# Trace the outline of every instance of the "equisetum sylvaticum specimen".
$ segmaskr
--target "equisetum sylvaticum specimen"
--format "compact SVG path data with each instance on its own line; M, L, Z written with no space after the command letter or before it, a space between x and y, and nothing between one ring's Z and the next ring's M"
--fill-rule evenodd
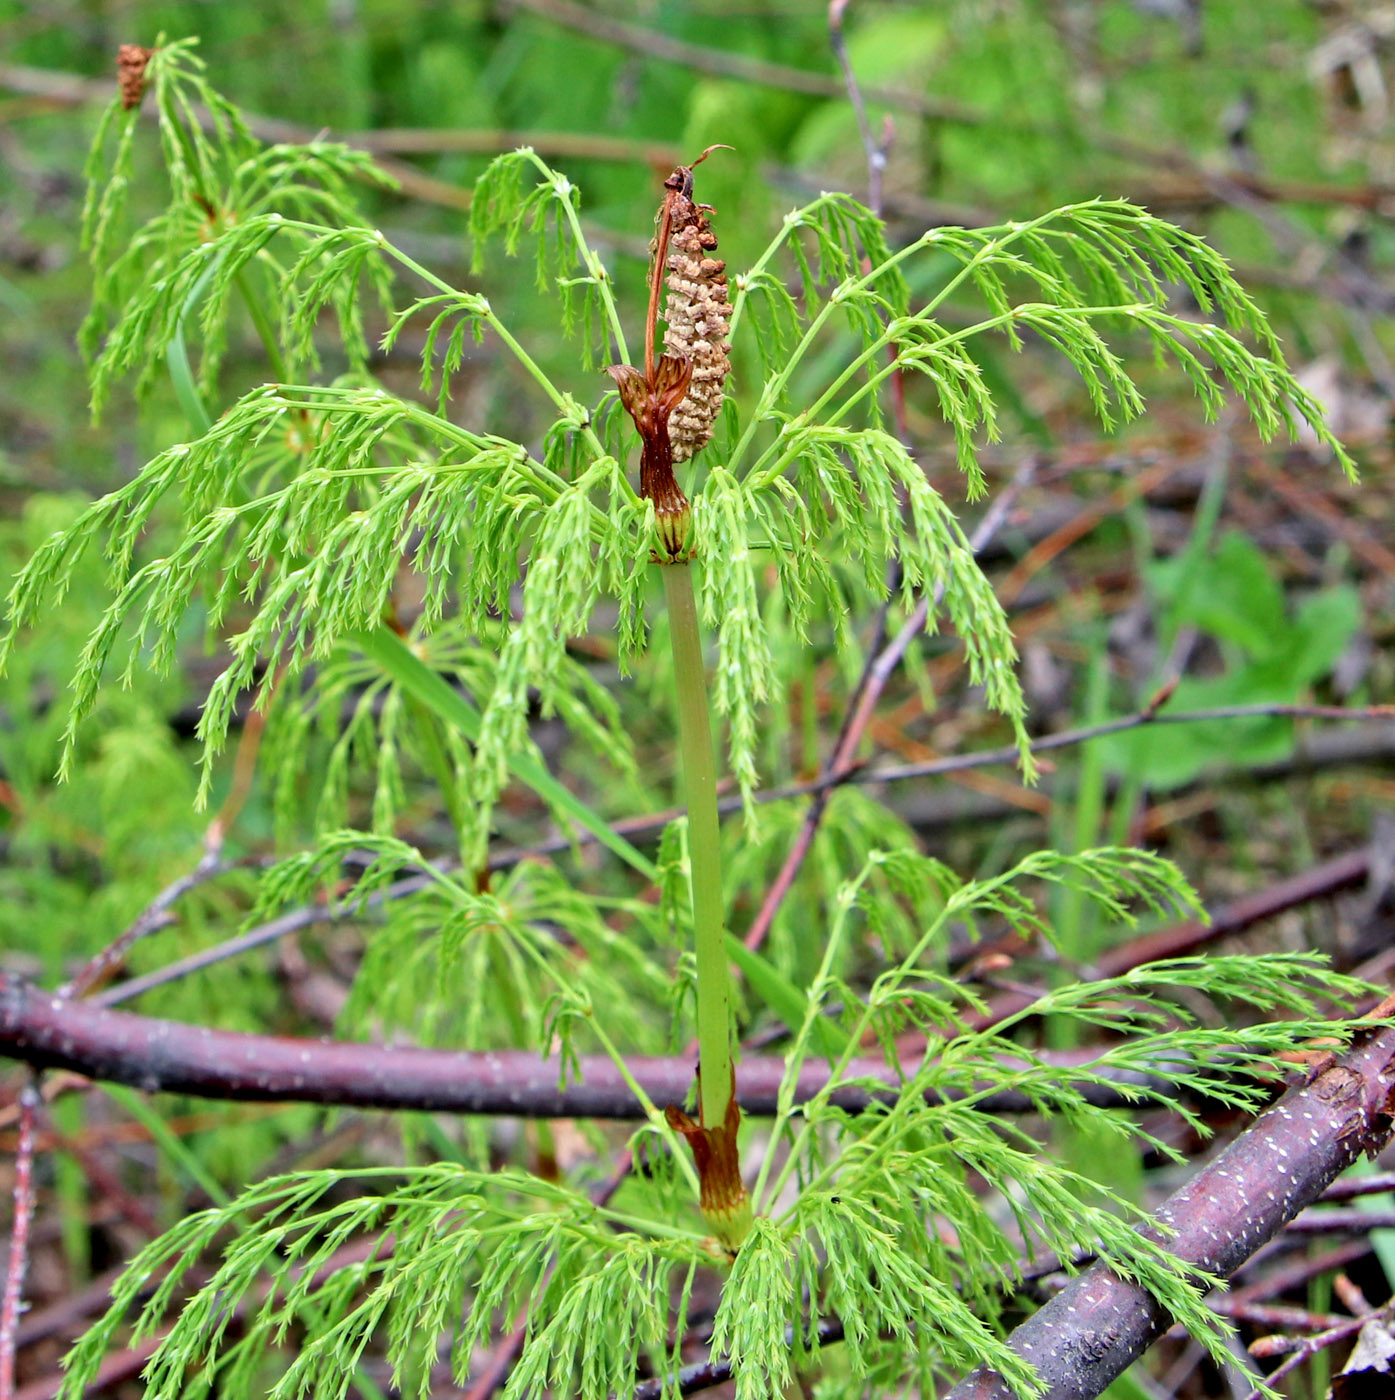
M641 495L653 504L668 607L679 708L680 742L688 802L688 825L697 967L696 993L699 1048L699 1123L671 1105L666 1118L691 1143L700 1176L702 1213L723 1245L735 1252L751 1225L751 1209L740 1171L737 1141L740 1112L735 1100L716 774L696 601L687 555L692 511L673 473L674 462L687 460L710 440L730 366L727 336L731 314L724 263L714 256L718 242L705 209L693 201L694 168L680 166L667 178L654 243L645 334L645 371L618 364L608 370L641 437ZM656 362L654 345L660 294L667 273L665 353Z
M84 228L96 289L83 336L98 411L131 375L139 396L168 391L188 430L40 546L15 579L2 655L48 619L100 555L114 594L75 665L65 763L78 763L111 667L171 669L200 636L223 660L199 722L207 794L248 690L266 718L258 771L284 858L237 880L251 922L326 897L363 932L364 954L340 1033L549 1054L566 1076L582 1051L626 1060L698 1040L696 1102L658 1106L630 1079L646 1118L626 1142L641 1167L600 1197L591 1165L539 1176L483 1124L458 1139L412 1132L406 1165L363 1162L252 1181L238 1198L182 1220L135 1256L70 1358L63 1400L79 1400L111 1346L158 1334L144 1378L149 1400L204 1394L344 1400L370 1347L383 1347L398 1390L427 1400L445 1355L461 1385L501 1327L528 1320L504 1397L625 1395L645 1368L675 1394L698 1274L714 1270L711 1351L733 1363L738 1400L778 1396L816 1364L823 1397L920 1386L982 1362L1032 1396L1033 1368L1004 1344L1001 1317L1025 1254L1094 1255L1139 1282L1221 1359L1229 1341L1196 1276L1136 1227L1132 1209L1054 1159L1026 1121L995 1121L982 1104L1000 1090L1121 1144L1151 1141L1137 1116L1094 1103L1089 1087L1128 1074L1142 1106L1161 1103L1203 1132L1192 1093L1249 1111L1267 1100L1278 1052L1351 1027L1325 1018L1357 989L1309 955L1179 959L1094 983L1062 981L1019 1017L975 1030L976 992L943 970L949 932L990 928L1049 943L1053 894L1094 906L1103 925L1197 907L1172 864L1147 850L1038 851L974 880L925 855L893 810L850 789L831 799L812 859L757 952L727 932L763 889L802 815L797 801L755 807L758 787L783 762L786 707L769 703L812 647L856 673L859 620L883 605L952 626L969 675L1026 754L1025 711L1008 621L949 504L881 416L892 374L955 443L970 498L988 491L977 447L998 434L998 395L979 358L992 338L1080 381L1082 408L1113 428L1144 409L1125 357L1140 350L1189 381L1208 416L1234 397L1265 437L1307 425L1349 466L1231 268L1201 239L1121 200L1092 200L989 229L935 228L892 249L876 216L838 192L791 211L752 266L729 279L688 166L664 185L640 365L630 361L631 307L582 227L577 187L527 149L500 156L479 178L469 216L477 272L492 241L538 243L537 280L504 278L499 304L434 272L365 219L356 197L383 177L366 155L329 141L263 146L207 79L190 40L122 54L122 83L97 132ZM741 1016L784 1024L787 1072L773 1119L741 1123L732 1080L733 959L744 982ZM676 732L688 814L645 851L614 829L619 816L669 800L652 749ZM1069 1083L1014 1033L1028 1013L1110 1033ZM135 227L127 209L143 106L154 113L167 186L162 210ZM451 406L465 375L537 414L516 439ZM595 839L594 852L503 862L494 844L534 841L540 819ZM419 340L422 393L383 380L366 327L377 319L387 353ZM854 1115L831 1096L881 1051L897 1086ZM575 356L526 346L530 297L574 336ZM713 723L743 811L718 825ZM535 742L535 715L558 718L571 741L550 767ZM257 373L223 363L232 327L261 342ZM637 686L609 683L569 641L585 636ZM825 1088L797 1103L801 1068L825 1063ZM822 1349L816 1319L832 1315L844 1340ZM907 1063L895 1051L909 1027L926 1047ZM597 1153L620 1146L597 1125L586 1140Z

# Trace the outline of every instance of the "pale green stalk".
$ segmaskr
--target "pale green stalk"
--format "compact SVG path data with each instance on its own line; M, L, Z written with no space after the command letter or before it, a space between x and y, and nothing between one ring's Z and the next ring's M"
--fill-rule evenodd
M690 565L681 561L663 567L675 672L680 744L688 818L688 833L697 970L697 1012L700 1078L699 1120L705 1129L723 1126L732 1090L732 1062L730 1032L730 982L726 955L716 772L698 616Z
M263 346L277 383L285 383L288 377L285 363L273 326L260 301L253 293L244 270L239 270L233 278Z

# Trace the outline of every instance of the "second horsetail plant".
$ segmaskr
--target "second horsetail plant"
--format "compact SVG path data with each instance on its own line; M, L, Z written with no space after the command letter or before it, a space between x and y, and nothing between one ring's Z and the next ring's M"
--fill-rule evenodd
M999 874L967 881L921 853L905 825L866 798L835 797L826 820L828 897L777 918L761 955L738 948L752 1014L778 1016L790 1037L777 1108L759 1131L740 1122L732 1079L731 890L722 884L722 849L750 874L776 853L785 808L754 825L760 732L791 648L849 636L846 619L883 600L907 611L928 595L957 633L971 674L1025 751L1024 706L1006 617L948 504L881 417L891 374L942 417L973 497L987 490L976 448L997 434L997 397L977 353L987 337L1064 358L1105 427L1134 418L1144 405L1123 353L1142 347L1189 379L1209 416L1235 395L1265 436L1308 424L1346 462L1227 263L1198 238L1126 202L1097 199L988 229L936 228L893 250L872 213L836 192L792 212L750 269L728 281L689 166L668 178L652 262L642 367L626 364L633 313L583 230L575 186L526 148L493 161L477 184L470 217L477 265L490 239L538 242L537 283L581 342L574 371L556 380L482 293L435 274L357 212L357 189L382 178L363 155L329 142L260 146L184 40L129 52L94 150L86 227L97 289L86 330L96 407L132 372L142 393L169 377L189 431L39 548L14 583L5 648L57 604L89 549L105 555L115 593L73 676L68 761L110 666L168 668L199 634L224 658L199 723L209 783L247 690L267 715L260 761L288 855L262 876L252 920L325 892L365 928L365 952L344 1027L471 1048L531 1048L573 1074L581 1050L629 1061L698 1038L696 1105L656 1104L629 1078L644 1119L628 1142L638 1166L614 1192L588 1192L589 1168L536 1176L481 1132L436 1163L304 1171L252 1184L239 1199L184 1220L137 1255L69 1360L64 1400L82 1396L110 1347L151 1339L148 1400L342 1397L381 1386L361 1365L369 1346L384 1347L397 1391L427 1400L444 1355L461 1385L499 1328L527 1320L504 1398L625 1396L645 1373L673 1398L697 1298L712 1298L711 1352L732 1362L738 1400L772 1400L817 1364L823 1398L935 1385L947 1373L986 1363L1031 1397L1038 1377L1003 1341L1002 1317L1026 1254L1093 1255L1142 1284L1222 1361L1230 1343L1196 1276L1137 1226L1130 1207L1054 1160L1028 1126L985 1111L1002 1092L1096 1132L1173 1151L1092 1091L1111 1084L1206 1131L1188 1095L1254 1110L1270 1093L1276 1055L1334 1028L1323 1008L1358 989L1308 956L1186 958L1047 991L1028 1013L976 1030L977 994L941 969L950 931L1010 930L1031 944L1054 937L1041 908L1062 888L1116 924L1196 907L1177 869L1144 850L1038 851ZM660 575L674 687L652 707L678 730L688 813L647 853L543 760L531 716L553 716L619 778L616 790L649 802L624 705L567 646L590 631L612 636L619 666L670 674L645 654ZM548 422L525 442L459 421L449 409L471 337L530 393ZM494 829L521 837L508 786L527 788L566 836L593 835L604 858L527 859L492 877ZM155 107L169 188L165 210L132 231L125 213L141 100ZM1103 1049L1067 1081L1013 1033L1029 1013L1109 1030ZM701 625L715 636L714 707L744 811L720 829ZM379 378L366 326L380 317L386 349L420 338L422 394L399 393ZM228 390L230 325L261 341L265 382ZM640 440L640 490L625 471L628 427L594 371L606 363ZM908 1026L926 1045L909 1064L896 1051ZM667 286L667 337L656 358L659 299ZM405 832L445 831L423 851Z

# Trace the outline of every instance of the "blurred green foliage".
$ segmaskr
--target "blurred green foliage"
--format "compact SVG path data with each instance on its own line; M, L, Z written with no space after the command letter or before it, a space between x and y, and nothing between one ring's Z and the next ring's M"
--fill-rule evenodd
M0 0L0 583L91 496L128 481L143 461L189 434L183 407L162 375L138 421L123 386L96 428L75 340L92 288L77 242L83 162L118 44L197 33L214 85L252 114L337 138L375 132L378 148L441 186L359 194L390 239L462 287L486 291L557 382L593 402L596 382L561 335L555 293L539 295L527 267L476 280L469 271L464 194L496 153L529 140L580 189L587 234L607 257L633 332L637 328L656 191L669 166L718 141L730 146L703 167L702 197L718 207L722 254L735 272L751 262L789 209L828 188L867 192L866 155L830 49L823 6L788 0L616 0L580 7L539 0L329 0L301 5ZM891 121L885 210L893 240L910 241L930 223L1027 217L1077 198L1124 195L1204 233L1235 262L1299 359L1321 351L1356 363L1365 310L1322 300L1318 274L1358 257L1360 275L1378 279L1395 250L1374 204L1384 173L1379 112L1330 51L1360 6L1215 0L1203 6L1032 1L854 4L847 11L849 57L864 86L905 95L869 103L872 131ZM137 665L126 688L104 687L67 784L57 783L68 679L108 596L92 560L0 678L0 946L7 962L55 984L198 860L209 816L195 811L197 705L217 667L189 641L186 674L171 682ZM1362 625L1360 596L1344 579L1292 599L1276 563L1241 534L1226 530L1143 570L1160 636L1196 629L1205 673L1181 681L1172 708L1300 699L1322 683ZM845 877L910 836L898 815L857 789L839 792L761 957L740 954L750 995L792 1026L822 956L815 929ZM1267 762L1292 750L1290 720L1157 729L1115 739L1088 759L1075 811L1056 827L1087 846L1101 835L1106 769L1122 775L1126 793L1184 785L1214 765ZM807 776L829 736L815 687L821 673L851 686L861 618L819 634L818 657L796 644L774 588L763 604L778 675L801 675L805 730L797 744L777 719L763 736L765 772ZM983 350L984 377L1003 406L1006 441L1040 450L1093 433L1081 394L1027 356L1025 371L1002 350ZM182 1019L262 1029L299 1024L267 963L243 958L165 988L148 1008ZM253 908L253 878L238 871L184 898L175 924L132 954L136 972L225 938ZM451 412L461 422L536 442L542 426L515 370L469 348ZM317 1118L306 1110L254 1122L232 1110L225 1129L193 1140L215 1179L236 1182ZM393 1006L350 1005L357 1032L411 1022L442 973L423 925L405 924L376 954L409 969ZM796 835L801 808L773 806L759 842L729 831L732 902L753 911ZM614 646L600 635L585 661L615 692L640 755L666 743L665 678L655 668L630 687L613 685ZM616 774L574 745L563 755L569 778L585 789L606 783L616 810L657 810L673 799L666 775ZM1108 670L1104 627L1092 628L1075 706L1096 719L1139 703ZM232 856L261 856L274 845L271 784L263 778L240 813L229 844ZM226 401L271 375L253 324L235 320L227 358ZM449 835L412 772L400 815L424 850L448 849ZM560 894L519 881L502 889L525 934L566 908ZM138 143L133 213L148 217L162 202L157 151L148 129ZM419 346L407 336L372 367L396 391L415 392ZM918 911L896 901L874 874L884 947L905 943ZM946 447L932 395L922 390L907 405L919 448ZM752 60L823 78L826 94L748 76ZM372 807L371 783L347 780L329 794L359 817ZM924 303L956 267L923 263L911 296ZM800 371L815 382L856 343L849 334ZM707 67L664 57L664 41L700 47ZM1009 836L977 857L985 871L1008 862ZM759 366L737 362L736 395L752 394ZM69 77L87 78L91 100L74 106L64 95ZM215 778L214 808L231 786L232 753ZM456 969L478 998L487 968ZM1085 917L1066 900L1055 911L1067 929ZM189 1162L166 1150L166 1174L178 1180ZM171 520L156 518L151 545L168 544ZM1160 374L1150 389L1163 403L1176 387ZM321 794L300 790L305 825ZM1245 194L1258 181L1268 193L1259 208ZM321 716L327 750L339 715ZM1386 327L1366 328L1379 352Z
M735 147L704 166L704 196L719 208L723 255L738 269L765 243L783 211L825 187L866 192L866 158L832 58L823 8L778 0L668 0L588 6L341 0L295 6L57 0L48 6L0 1L0 127L0 357L0 555L9 569L84 496L111 487L188 430L171 387L161 382L139 425L122 393L99 430L84 419L85 381L73 342L91 287L75 241L83 156L118 43L197 33L217 86L248 110L317 133L387 132L396 158L463 192L497 151L532 138L579 186L584 220L637 315L660 161L720 141ZM1346 5L1211 3L1201 7L1018 0L946 4L853 3L847 13L849 56L867 89L896 89L906 100L869 103L873 130L892 120L885 207L893 235L914 236L930 217L1016 216L1093 194L1132 196L1205 232L1258 279L1257 294L1297 350L1351 354L1350 326L1294 280L1292 240L1321 254L1356 239L1375 273L1390 260L1389 233L1356 196L1380 176L1376 118L1324 54L1351 18ZM55 972L64 958L105 941L164 883L196 859L204 820L191 810L190 710L206 681L171 687L137 670L131 690L106 695L72 786L54 784L64 685L102 597L95 577L80 584L0 689L0 934ZM1356 624L1354 596L1336 588L1292 608L1269 567L1228 536L1187 588L1160 562L1150 578L1160 606L1214 638L1222 653L1219 674L1185 683L1174 704L1292 698L1325 674ZM463 209L453 204L363 191L390 237L468 287ZM558 307L526 278L492 280L489 293L563 384L589 386L557 328ZM1142 736L1111 751L1160 785L1183 782L1242 736L1230 728ZM479 353L468 360L454 412L527 439L532 420L512 374ZM1029 376L1005 431L1037 445L1067 434L1077 399L1035 393ZM1267 219L1207 181L1257 173L1264 181L1336 188L1352 198L1274 199ZM235 327L228 360L233 392L268 375L251 324ZM827 96L751 79L734 66L753 60L823 76ZM132 189L138 215L157 208L156 154L147 135ZM265 841L271 820L258 791L239 822L240 850ZM1274 722L1244 730L1243 755L1274 754L1292 727ZM404 389L416 378L407 343L376 369ZM927 446L939 446L932 403L913 399L910 419ZM663 56L662 40L705 49L717 73ZM93 104L71 106L57 79L78 75L94 83ZM754 366L738 365L736 393L758 381ZM985 370L1000 382L1021 377L991 360ZM631 44L608 39L607 22L627 27ZM646 734L642 688L632 732ZM194 916L175 937L198 941Z
M1271 562L1244 534L1226 531L1213 552L1195 562L1182 555L1154 563L1148 580L1169 628L1190 627L1213 641L1222 662L1216 674L1184 677L1173 692L1169 707L1188 710L1250 704L1299 702L1310 687L1328 675L1362 623L1361 601L1355 589L1346 585L1327 587L1290 606ZM1147 730L1110 740L1109 755L1113 768L1153 788L1165 790L1185 784L1216 765L1245 767L1285 759L1294 749L1294 720L1281 718L1240 718Z

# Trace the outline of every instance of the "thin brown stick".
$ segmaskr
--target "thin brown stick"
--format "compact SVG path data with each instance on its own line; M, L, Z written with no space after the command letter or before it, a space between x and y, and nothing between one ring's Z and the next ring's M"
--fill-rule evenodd
M1349 1267L1371 1254L1370 1240L1347 1241L1328 1249L1306 1250L1299 1257L1258 1272L1282 1248L1292 1249L1294 1241L1276 1239L1255 1254L1242 1269L1241 1275L1257 1274L1253 1281L1239 1285L1228 1295L1232 1302L1252 1302L1303 1289L1314 1279Z
M1383 704L1364 707L1351 707L1278 703L1220 706L1173 712L1148 706L1130 715L1068 730L1032 742L1031 753L1040 754L1153 725L1190 724L1230 720L1277 718L1343 721L1395 720L1395 706ZM841 779L858 783L893 782L939 776L978 767L1014 765L1021 758L1016 746L1004 746L996 749L943 757L921 763L862 769ZM781 788L771 793L768 800L799 794L800 788ZM802 785L802 791L813 790L820 782Z
M827 13L830 46L841 71L846 92L855 115L868 169L868 208L880 218L883 211L883 178L886 167L891 135L889 119L880 140L873 134L864 96L850 57L844 30L844 17L850 0L829 0Z
M833 788L846 779L854 765L854 757L886 683L912 641L923 630L931 607L940 605L945 586L938 585L930 599L923 596L892 642L870 653L837 742L816 783L808 788L815 795L790 851L765 896L743 942L753 951L761 946L810 849L829 802ZM1028 458L982 520L968 543L975 552L980 551L999 529L1031 477L1035 464Z
M1337 1325L1346 1320L1338 1314L1321 1313L1291 1305L1280 1305L1237 1301L1225 1294L1218 1294L1207 1301L1213 1310L1222 1315L1257 1326L1299 1328L1317 1331Z
M1358 1333L1372 1320L1387 1319L1395 1314L1395 1301L1391 1301L1375 1313L1344 1320L1335 1326L1314 1336L1298 1340L1291 1355L1266 1378L1266 1382L1272 1383L1293 1371L1317 1354L1348 1339ZM1243 1400L1261 1400L1260 1392L1253 1387Z
M692 70L820 97L844 96L843 82L830 75L754 58L747 55L685 42L658 32L610 18L596 10L567 0L507 0L507 8L527 10L572 31ZM878 88L867 89L868 100L927 117L980 126L987 118L981 111L950 101L933 99L909 90Z
M1337 1182L1327 1189L1322 1198L1323 1203L1345 1201L1395 1191L1395 1172L1385 1171Z
M170 1329L165 1328L143 1339L135 1346L115 1352L105 1357L97 1369L85 1392L85 1398L103 1394L124 1383L137 1381L146 1364L167 1338ZM59 1372L40 1377L17 1390L13 1400L55 1400L62 1387L63 1375Z
M1365 1235L1374 1230L1395 1230L1395 1210L1374 1211L1353 1208L1345 1210L1326 1209L1309 1211L1290 1222L1285 1229L1290 1233L1310 1236L1336 1234L1350 1234Z
M12 1225L3 1293L0 1303L0 1400L14 1400L16 1345L28 1259L29 1236L34 1203L33 1174L36 1124L41 1098L36 1080L31 1077L21 1089L18 1144L16 1151Z
M679 145L600 133L501 128L403 128L397 127L346 132L343 138L347 145L378 155L423 155L461 153L486 155L529 147L545 158L555 158L642 164L665 174L682 161L683 152Z
M429 875L408 875L366 899L355 899L351 893L339 903L304 906L229 939L93 995L95 1005L118 1006L153 990L305 929L362 915L431 885ZM1169 713L1145 709L1126 717L1066 731L1038 740L1031 746L1034 754L1049 752L1152 724L1176 724L1247 718L1325 719L1335 721L1366 721L1391 717L1392 706L1356 708L1261 704ZM1021 757L1016 747L1008 746L882 769L857 764L835 772L829 763L815 780L759 791L754 800L765 803L819 795L843 785L906 781L985 767L1017 765ZM594 835L584 831L521 848L496 852L488 861L490 871L509 869L522 860L540 858L596 843ZM641 837L661 831L680 813L671 810L616 822L613 829L628 837ZM741 798L732 796L718 803L723 816L742 810ZM851 721L862 687L857 688L845 725Z
M65 998L84 997L108 980L122 965L134 944L171 923L170 909L183 895L232 868L232 864L220 858L218 846L207 847L192 870L172 882L157 894L123 933L92 957L69 982L59 989L58 995Z
M882 175L891 138L889 123L881 146L872 137L864 95L848 52L843 29L843 19L849 0L830 0L827 10L830 45L841 70L845 91L856 118L868 168L868 206L879 218L882 213ZM808 854L829 799L817 794L775 881L766 894L745 940L747 948L756 949L762 944L787 893ZM887 567L887 601L879 608L868 646L867 661L853 691L832 753L822 766L821 777L830 777L839 770L851 726L874 679L874 662L885 646L892 600L900 581L900 560L892 560ZM891 403L898 437L909 450L911 443L901 369L897 366L891 374ZM895 366L898 348L893 343L887 347L887 359ZM864 251L860 264L864 273L871 271L871 257Z

